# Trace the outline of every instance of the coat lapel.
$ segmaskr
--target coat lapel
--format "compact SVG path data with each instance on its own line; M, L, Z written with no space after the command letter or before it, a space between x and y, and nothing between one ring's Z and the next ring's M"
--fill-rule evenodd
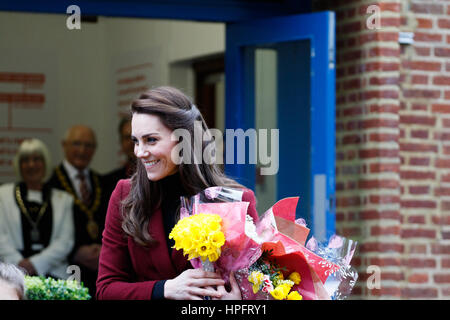
M161 209L157 209L152 216L150 220L149 227L149 232L152 236L157 242L151 249L151 258L155 267L155 268L160 275L165 275L171 278L178 275L177 270L174 266L168 250L167 243L165 236ZM172 254L173 257L173 251Z

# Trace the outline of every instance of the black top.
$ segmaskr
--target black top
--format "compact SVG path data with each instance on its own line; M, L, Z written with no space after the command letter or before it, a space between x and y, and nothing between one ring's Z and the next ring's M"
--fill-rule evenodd
M181 203L180 197L184 196L188 196L188 193L183 189L179 173L178 172L160 180L162 199L161 208L162 212L164 229L170 258L172 250L175 243L173 239L169 239L169 235L176 223ZM152 299L164 299L164 285L166 280L162 280L157 282L156 282L152 292Z
M188 193L183 189L181 181L180 175L178 172L174 174L164 178L160 181L161 191L163 200L161 204L161 208L162 212L164 228L165 233L170 257L172 248L175 244L174 239L169 239L169 235L176 223L179 215L179 211L181 203L180 197L184 196L188 196Z

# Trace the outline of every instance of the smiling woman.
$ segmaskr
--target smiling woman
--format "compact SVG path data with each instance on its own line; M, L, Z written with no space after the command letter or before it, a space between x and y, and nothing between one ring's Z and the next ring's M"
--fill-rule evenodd
M97 283L97 299L189 299L198 300L206 296L223 299L240 299L240 292L233 275L230 276L230 291L225 290L225 284L220 274L192 268L186 257L179 251L173 249L174 242L168 238L179 217L180 197L194 195L208 187L219 186L243 188L243 200L250 203L248 212L253 218L257 219L253 192L229 178L220 170L217 164L200 161L192 161L191 157L195 157L194 146L201 146L202 153L214 141L201 139L209 130L200 112L190 99L179 90L171 87L158 87L145 92L132 103L132 139L135 145L134 151L137 158L136 170L131 179L119 181L110 199L103 236ZM183 137L176 138L173 133L177 128L188 131L190 152L181 152L180 156L182 161L176 162L172 159L173 150ZM202 135L194 135L195 122L201 123Z
M171 151L177 143L177 141L171 140L171 131L166 127L162 123L156 115L146 114L134 114L132 121L132 139L135 144L135 156L142 161L146 170L148 179L152 181L157 181L167 176L174 174L177 170L176 165L172 162L171 155ZM147 131L151 128L151 132Z

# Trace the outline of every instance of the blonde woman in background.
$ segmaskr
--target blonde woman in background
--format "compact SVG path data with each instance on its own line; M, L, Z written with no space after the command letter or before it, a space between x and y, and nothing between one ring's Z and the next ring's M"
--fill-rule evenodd
M71 195L63 191L51 188L44 183L46 178L51 172L50 156L47 148L43 142L37 139L27 139L22 142L14 160L14 167L20 179L18 183L10 183L0 186L0 261L17 265L23 269L30 275L50 276L56 278L66 279L69 275L67 271L67 256L70 252L74 244L73 205L73 199Z

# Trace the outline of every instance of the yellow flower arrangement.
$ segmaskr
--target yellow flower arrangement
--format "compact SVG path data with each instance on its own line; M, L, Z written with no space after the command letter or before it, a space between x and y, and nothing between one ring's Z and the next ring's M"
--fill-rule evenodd
M189 216L182 219L176 224L169 235L169 238L175 241L174 249L181 250L182 248L184 255L188 255L188 260L200 257L204 262L207 258L211 262L215 261L220 257L221 249L225 242L225 238L224 234L221 230L221 224L222 220L220 216L216 214L207 214L201 213Z
M252 285L253 293L255 294L259 291L270 295L277 300L302 300L303 298L296 290L292 290L294 285L298 285L301 281L301 277L299 273L295 271L291 272L286 280L282 270L275 261L270 260L266 258L272 253L269 251L264 251L261 256L249 269L250 273L248 276L248 280Z

